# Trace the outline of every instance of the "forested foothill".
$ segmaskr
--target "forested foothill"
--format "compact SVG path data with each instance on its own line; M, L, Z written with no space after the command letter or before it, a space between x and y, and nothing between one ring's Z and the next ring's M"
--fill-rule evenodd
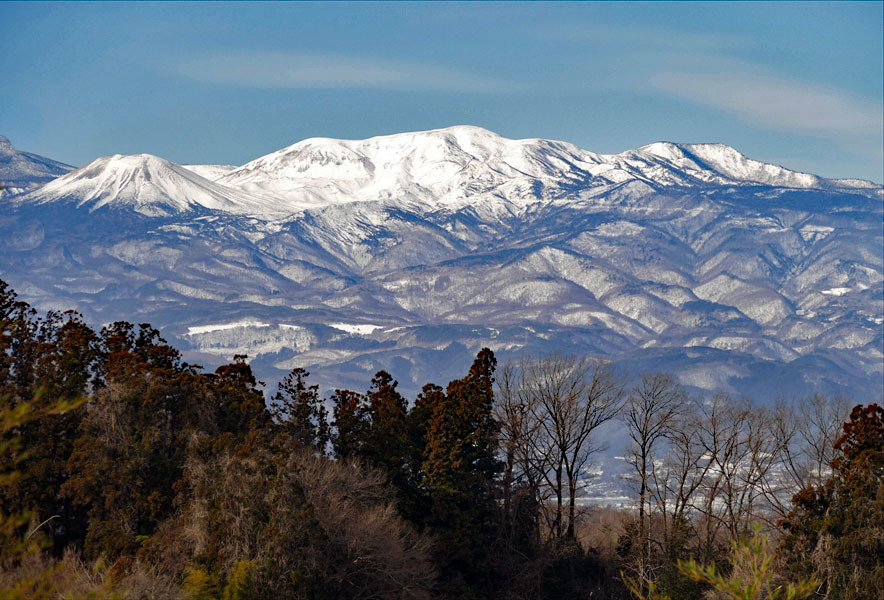
M340 389L324 399L303 368L294 369L268 398L243 356L211 373L189 363L148 324L112 323L95 332L75 311L40 316L0 280L0 598L243 599L430 599L823 598L853 600L880 598L884 587L884 410L876 404L858 404L819 395L764 408L730 396L692 397L666 374L648 374L629 382L600 360L559 356L531 357L499 366L491 350L481 349L467 373L443 387L429 382L415 399L403 398L391 373L377 372L364 392ZM632 510L582 504L586 469L605 446L602 425L615 423L632 440L626 459L635 494Z

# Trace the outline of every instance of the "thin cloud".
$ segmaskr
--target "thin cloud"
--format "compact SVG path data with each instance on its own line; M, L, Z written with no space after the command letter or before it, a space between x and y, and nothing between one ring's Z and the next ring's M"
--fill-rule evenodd
M880 142L884 121L882 105L859 99L838 90L785 79L764 73L733 71L724 63L716 72L667 71L650 76L650 82L654 87L671 95L730 113L748 123L772 129L810 135L875 137Z
M656 52L705 52L734 50L749 46L750 42L744 37L726 33L700 33L689 31L608 25L582 25L564 26L560 25L553 27L533 28L525 34L540 39L563 41L579 44L607 45L620 50L632 51L652 49Z
M179 75L201 82L259 88L310 89L364 88L405 91L464 92L489 93L512 91L521 87L515 83L439 66L391 60L346 56L254 52L252 53L194 59L180 64L177 69Z

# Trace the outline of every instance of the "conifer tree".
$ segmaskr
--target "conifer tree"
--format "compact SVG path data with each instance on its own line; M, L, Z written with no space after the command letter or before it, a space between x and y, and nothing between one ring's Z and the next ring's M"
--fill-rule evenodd
M437 538L435 553L448 596L462 598L484 598L491 593L489 578L491 548L495 534L494 478L499 469L495 454L496 422L492 415L494 371L497 360L488 348L480 351L467 376L449 383L443 400L435 404L426 437L423 469L431 503L430 525Z
M427 443L427 436L431 419L436 407L444 401L445 395L442 388L432 383L427 383L417 397L407 416L409 459L408 458L409 495L401 500L399 506L400 513L419 529L423 528L427 521L430 511L430 500L427 492L426 481L423 471L423 458Z
M327 411L319 394L317 385L307 385L308 372L302 368L296 368L279 383L279 389L273 400L272 414L282 429L300 445L313 448L323 454L330 437Z
M493 385L496 360L492 352L486 348L480 351L467 376L449 383L444 400L436 404L429 425L425 454L424 469L430 488L460 493L470 492L478 496L488 493L490 484L500 467L494 455L497 424L493 416Z
M884 408L873 404L866 406L856 406L843 427L844 434L833 445L839 453L831 463L832 477L820 487L807 486L793 497L794 509L782 524L787 532L783 545L787 569L799 576L815 575L824 580L829 597L851 600L877 597L884 588L884 474Z
M390 475L392 485L402 492L408 488L408 462L410 455L408 447L407 403L397 390L398 384L387 371L382 370L377 372L371 381L371 385L366 395L370 422L370 427L366 442L361 453L369 463L386 471Z
M340 459L354 458L361 455L363 448L366 443L370 425L368 414L367 399L361 394L348 390L337 389L332 395L330 399L333 405L333 422L335 430L332 441L335 456Z
M93 394L66 467L71 476L61 487L60 495L88 514L88 527L83 548L88 557L105 555L111 558L137 550L140 536L149 536L160 522L172 513L175 483L180 479L190 436L196 427L209 427L216 436L228 431L239 432L260 421L266 409L248 365L241 362L219 368L213 377L202 376L180 359L180 354L163 340L156 330L145 324L136 327L119 321L103 329L100 336L101 355L105 358L99 370L103 377L101 385Z
M53 409L60 402L73 402L82 397L92 379L98 358L96 335L76 312L70 311L64 313L50 312L42 319L4 283L0 280L0 398L6 406L13 407L28 404L35 416L18 427L17 432L23 452L8 455L19 462L19 478L0 492L0 511L28 509L39 522L46 521L41 533L49 533L56 550L60 551L65 544L81 535L84 518L67 500L58 497L58 489L68 478L66 462L71 453L84 412L82 407L56 415Z
M4 281L0 279L0 394L13 403L28 402L33 398L33 369L36 358L36 335L39 324L36 318L36 311L25 302L19 300L17 294Z

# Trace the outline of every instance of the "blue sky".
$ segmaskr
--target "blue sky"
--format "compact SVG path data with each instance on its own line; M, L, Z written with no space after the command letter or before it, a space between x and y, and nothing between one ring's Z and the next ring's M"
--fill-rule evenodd
M153 153L180 163L240 163L312 136L355 138L463 124L481 125L508 137L541 137L565 140L598 152L618 152L658 140L727 143L751 157L831 177L859 177L884 182L884 122L882 64L884 3L403 3L0 3L0 132L20 148L79 166L107 153Z

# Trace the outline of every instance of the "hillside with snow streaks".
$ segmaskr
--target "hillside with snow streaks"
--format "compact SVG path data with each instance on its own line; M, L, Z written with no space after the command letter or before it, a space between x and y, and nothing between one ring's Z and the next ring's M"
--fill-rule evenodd
M34 154L17 150L6 137L0 136L0 189L0 198L23 193L46 183L72 170L71 166Z
M563 142L537 139L510 140L480 128L466 126L358 140L308 139L240 166L175 164L149 155L104 157L1 204L0 227L6 241L0 275L40 308L77 308L96 324L123 319L152 322L202 364L212 365L240 353L251 355L261 376L271 381L294 366L307 366L324 385L360 387L377 368L390 369L411 392L430 379L442 382L463 370L476 350L487 345L502 357L554 351L601 354L632 371L652 369L672 371L688 386L770 397L819 391L881 397L884 372L884 282L882 186L867 181L827 179L752 160L725 145L656 143L614 155L597 154Z

